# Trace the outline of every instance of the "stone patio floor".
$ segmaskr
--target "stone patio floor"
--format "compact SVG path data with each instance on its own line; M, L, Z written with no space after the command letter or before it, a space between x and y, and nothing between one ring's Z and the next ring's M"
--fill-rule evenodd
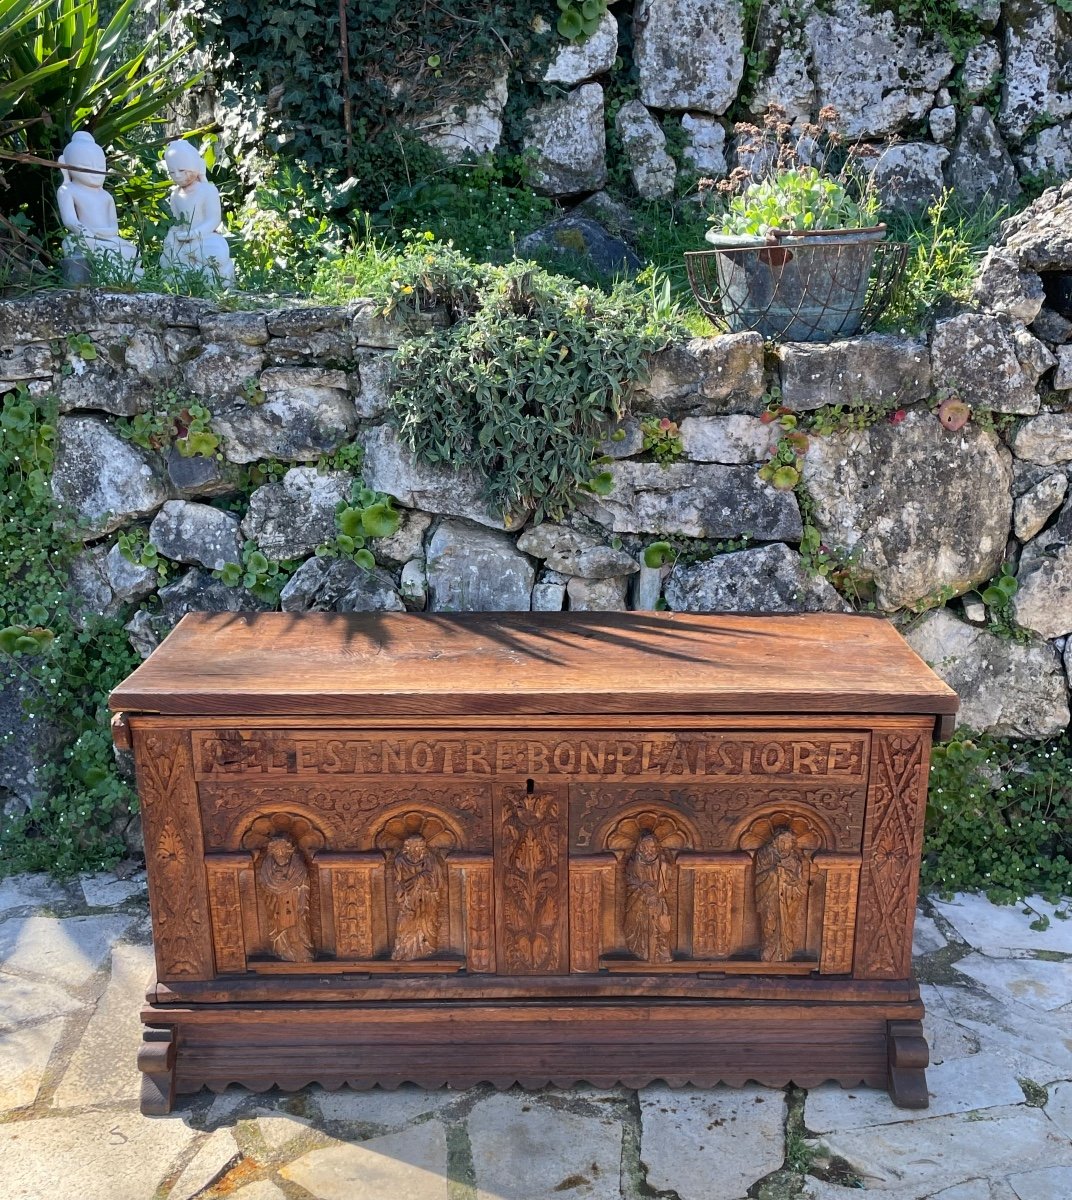
M601 1200L663 1197L667 1200L833 1200L872 1191L887 1200L1072 1200L1072 924L1043 902L999 908L976 896L924 901L916 928L917 967L928 1011L931 1107L921 1114L898 1110L883 1093L826 1086L813 1089L549 1089L540 1092L448 1091L250 1093L237 1089L182 1098L171 1117L145 1119L138 1113L138 1013L153 961L143 879L93 875L62 885L34 875L0 881L0 1200L206 1200L223 1196L254 1200Z

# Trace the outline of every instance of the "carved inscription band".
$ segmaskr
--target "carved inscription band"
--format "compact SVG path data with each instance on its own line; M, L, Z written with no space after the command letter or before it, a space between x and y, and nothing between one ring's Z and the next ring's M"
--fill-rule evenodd
M427 738L354 736L341 731L337 736L292 732L237 729L194 733L198 778L244 775L315 777L377 775L438 775L601 778L710 779L843 778L864 779L867 767L867 737L859 735L773 736L736 734L661 734L521 738L502 735L477 738L429 734Z

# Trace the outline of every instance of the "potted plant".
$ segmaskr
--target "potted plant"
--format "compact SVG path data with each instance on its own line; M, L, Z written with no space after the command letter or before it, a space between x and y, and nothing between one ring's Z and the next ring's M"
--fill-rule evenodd
M885 225L877 224L878 196L855 148L843 153L831 125L837 116L826 109L819 122L788 142L789 125L769 115L763 132L752 126L738 126L738 134L759 134L758 140L740 142L738 154L752 165L739 167L719 188L731 196L722 210L711 215L714 225L705 238L716 250L689 255L689 275L705 312L734 331L756 330L772 340L825 341L858 333L863 323L876 253L886 234Z

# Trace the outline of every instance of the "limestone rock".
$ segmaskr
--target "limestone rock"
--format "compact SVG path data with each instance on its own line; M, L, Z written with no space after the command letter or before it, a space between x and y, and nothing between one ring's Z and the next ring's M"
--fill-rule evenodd
M991 246L983 259L973 291L974 298L991 312L1001 312L1026 325L1031 324L1041 312L1046 296L1038 273L1021 270L1015 257L1006 250Z
M623 576L596 579L580 578L571 578L566 587L570 611L619 611L627 608L628 577Z
M718 555L704 562L675 567L667 581L665 591L668 605L673 611L762 613L789 612L848 611L848 606L824 577L808 575L800 556L788 546L776 544Z
M43 289L23 296L7 296L0 298L0 345L11 346L21 343L62 339L73 333L83 332L94 324L92 293L84 289L57 290Z
M288 612L319 611L357 612L404 611L405 606L389 575L377 568L366 570L347 558L313 557L303 563L287 583L280 596L281 609Z
M857 568L875 580L877 606L886 611L913 604L943 588L958 594L992 576L1002 560L1012 518L1011 469L1009 454L994 435L970 424L956 434L947 433L931 413L916 409L896 426L884 421L865 430L812 438L805 460L804 480L815 507L815 518L825 543L852 554Z
M399 590L407 611L423 611L427 603L427 579L424 559L413 559L403 565L401 570Z
M1060 464L1072 461L1072 414L1064 413L1041 414L1020 424L1010 443L1014 454L1020 459L1047 466Z
M36 342L24 344L17 344L9 349L0 347L0 391L8 391L15 383L35 380L51 380L57 363L51 347L47 343ZM77 355L68 352L67 361L73 368L78 362L86 369L91 366Z
M963 313L953 318L938 322L934 331L931 350L935 383L953 393L970 405L1005 413L1032 414L1038 412L1040 400L1034 386L1037 378L1021 362L1011 326L1000 318L986 314Z
M117 615L127 603L147 597L157 586L156 570L129 562L123 557L117 544L110 547L100 544L88 547L73 560L69 569L69 581L73 592L78 596L80 609L108 617Z
M725 176L728 172L725 150L726 146L726 132L724 126L714 118L709 116L686 113L681 117L681 126L687 140L683 153L685 158L689 159L698 174L705 177L718 178Z
M1033 555L1020 564L1019 587L1012 600L1013 613L1018 624L1047 638L1062 637L1072 633L1072 543L1055 541L1047 549L1047 556Z
M45 763L59 753L65 734L63 726L52 722L44 710L32 715L27 706L40 698L39 684L11 668L10 662L0 661L0 727L11 736L0 739L0 814L18 816L43 798L43 789L38 779L38 772Z
M1062 346L1057 349L1057 369L1054 375L1053 386L1056 391L1066 391L1072 388L1072 347Z
M1016 157L1021 172L1044 179L1067 179L1072 171L1072 122L1066 122L1043 129L1025 142Z
M428 545L426 567L431 611L529 611L535 572L529 559L516 549L511 538L467 521L445 520L437 528Z
M393 310L389 316L385 316L380 303L370 300L363 300L355 303L350 311L351 318L350 335L355 349L396 349L406 338L428 332L433 329L446 327L450 318L444 308L426 312L400 307Z
M628 206L605 191L598 191L587 197L571 210L576 215L589 217L600 225L615 238L619 238L630 244L634 243L640 231L640 227L635 213Z
M1040 339L1054 346L1058 346L1072 339L1072 322L1050 309L1044 307L1031 324L1031 332Z
M650 357L648 365L648 377L637 389L634 411L650 411L659 416L704 415L722 413L743 405L761 409L759 402L765 393L764 341L759 333L749 332L706 338L694 338L685 343L672 345Z
M585 84L563 98L545 101L529 112L530 131L523 148L533 151L532 186L539 192L550 195L568 195L600 189L606 180L606 144L603 111L603 90L598 84Z
M781 43L773 71L758 82L749 107L753 115L761 117L772 104L780 105L786 112L786 119L794 123L810 120L817 108L815 85L811 76L807 47L784 41L784 34L780 37L777 31L772 31L773 36L768 36L765 45L772 49Z
M644 434L639 420L634 417L626 417L615 425L614 429L601 441L598 450L598 455L616 459L632 457L643 452Z
M546 522L526 529L517 540L518 549L545 562L548 567L567 575L581 577L588 580L600 580L631 575L639 569L635 559L623 550L617 550L604 544L599 538L566 525Z
M275 458L287 461L312 460L331 453L351 437L357 428L356 413L346 391L337 387L299 386L267 391L262 403L235 402L214 413L212 425L223 440L223 453L229 462L245 463L267 458Z
M1023 269L1038 271L1072 271L1072 181L1057 188L1049 189L1026 209L1003 223L998 244L1007 248Z
M926 346L911 339L888 335L872 334L828 343L785 343L775 348L782 404L796 412L812 410L831 404L856 405L866 403L879 403L904 406L930 396L932 382L931 363Z
M422 121L417 133L423 140L440 151L450 162L459 163L469 156L477 157L495 150L501 141L503 126L503 113L508 97L508 76L503 72L495 77L485 95L458 110L452 105L431 114Z
M429 513L401 510L398 529L391 537L375 538L369 542L369 547L373 552L378 562L393 566L401 566L412 559L424 557L423 545L424 537L433 519Z
M404 506L432 513L463 517L495 529L505 528L502 517L490 513L481 496L481 484L475 477L462 472L417 461L400 443L393 427L382 425L369 428L361 437L365 452L362 473L366 484L369 488L392 495Z
M272 337L288 337L311 338L322 332L345 332L351 324L351 312L346 308L335 305L315 304L293 304L289 307L273 310L266 314L267 330Z
M613 13L606 12L594 32L579 43L560 44L543 73L541 81L569 86L584 82L609 71L613 67L618 51L618 25Z
M767 487L752 466L676 463L667 466L623 460L608 467L615 484L608 495L583 498L581 509L614 532L673 534L702 538L728 538L745 534L762 541L798 541L803 530L794 494Z
M1056 473L1048 476L1014 501L1014 534L1022 543L1031 540L1043 527L1048 519L1063 504L1068 488L1068 477L1062 473Z
M362 350L357 352L356 361L359 386L353 398L357 416L365 421L381 417L388 410L391 392L389 384L391 369L391 355L376 351Z
M269 608L268 604L243 587L230 587L203 570L194 567L174 583L160 589L159 594L165 620L172 625L189 612L230 612L263 611ZM139 629L139 635L145 632Z
M959 621L948 609L939 609L927 614L905 634L910 645L959 695L961 704L956 721L976 731L1006 737L1046 738L1062 733L1069 723L1068 694L1059 656L1050 644L1040 641L1024 645Z
M240 343L213 344L209 343L197 357L183 364L182 372L186 387L195 396L218 400L228 399L240 394L247 380L257 380L264 365L265 357L261 348Z
M1015 325L1012 330L1012 337L1017 358L1025 374L1034 386L1043 374L1059 364L1059 360L1042 341L1035 337L1020 325Z
M538 612L550 611L555 612L561 612L565 605L566 584L552 580L541 579L536 582L533 588L530 607L531 611Z
M655 611L662 593L664 579L669 571L669 567L651 568L646 566L641 562L640 571L632 578L631 599L631 608L640 611Z
M942 105L932 109L928 118L928 125L932 139L939 144L951 141L956 131L956 108L952 105Z
M200 330L205 343L220 343L235 342L250 346L263 346L268 340L268 328L265 314L254 312L217 312L203 315L200 322Z
M77 356L70 356L71 373L60 378L57 393L60 411L94 410L120 416L129 416L149 410L152 406L157 390L151 382L138 376L127 369L118 368L104 357L88 362ZM0 378L5 377L2 364L0 366Z
M633 274L643 266L643 262L623 239L613 235L598 222L590 217L570 213L552 221L529 233L518 242L517 248L520 255L540 257L549 256L562 258L574 263L585 260L597 273L610 277L620 274Z
M943 166L950 153L944 147L927 143L907 142L890 145L883 151L874 168L873 178L884 207L896 210L919 212L927 208L942 192L945 186Z
M1021 141L1032 124L1041 118L1061 118L1072 113L1072 100L1065 77L1067 58L1068 23L1055 6L1043 0L1007 0L1004 6L1005 26L1004 48L1005 64L999 121L1004 132L1014 142Z
M641 99L647 107L675 111L696 111L718 115L724 114L735 98L744 73L743 13L737 0L640 0L634 11L634 60L639 74Z
M63 417L58 420L52 486L57 503L66 507L95 534L104 534L128 524L139 517L152 515L169 496L157 459L121 438L103 421L89 417Z
M238 517L208 505L190 501L174 500L165 503L150 525L149 538L163 556L171 560L202 566L209 570L220 570L228 563L237 564L241 563L241 543Z
M1004 142L988 110L980 105L970 110L964 122L949 164L949 180L958 198L970 207L983 203L996 207L1014 202L1021 192L1015 167Z
M898 24L890 12L871 8L860 0L836 0L827 8L814 10L807 19L806 30L820 106L831 105L839 112L844 133L849 139L888 135L923 117L931 107L934 95L953 70L953 59L939 41L925 38L917 28Z
M620 137L635 189L643 199L656 199L673 194L676 180L676 165L666 150L666 138L661 128L644 105L637 99L622 106L615 117L615 127Z
M725 416L703 417L687 417L679 424L684 457L692 461L730 464L759 463L763 461L773 440L771 427L758 418L742 414L733 414Z
M1002 59L1001 52L996 42L990 38L984 38L967 51L962 69L962 88L966 99L973 100L988 92L999 78L1002 67Z
M300 558L312 552L319 544L331 540L335 534L335 509L340 502L349 500L355 477L346 472L319 473L315 468L299 467L287 471L281 482L265 484L251 494L247 513L242 522L242 536L256 541L259 549L269 560L280 561Z

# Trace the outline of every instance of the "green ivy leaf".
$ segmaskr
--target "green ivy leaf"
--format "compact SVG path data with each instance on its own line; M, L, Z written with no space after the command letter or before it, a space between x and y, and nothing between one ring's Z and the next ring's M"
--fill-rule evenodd
M377 502L362 511L361 519L365 534L369 537L384 538L393 536L398 530L401 520L401 515L386 502Z
M363 528L363 512L360 508L348 507L336 514L336 523L340 533L350 537L358 536Z

